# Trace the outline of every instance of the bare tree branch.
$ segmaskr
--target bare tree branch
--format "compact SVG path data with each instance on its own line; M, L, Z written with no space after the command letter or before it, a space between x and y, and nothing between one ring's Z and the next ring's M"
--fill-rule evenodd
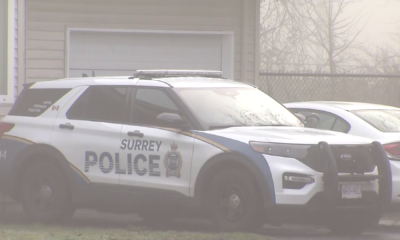
M351 53L356 51L359 43L358 40L361 33L364 29L369 19L359 28L362 9L350 16L345 16L344 11L356 0L264 0L264 9L267 9L261 22L262 35L261 44L263 45L261 55L264 68L269 68L273 67L282 70L288 69L295 70L301 68L305 69L314 64L318 68L328 68L332 74L338 69L346 69L346 65L350 66L352 60ZM295 62L297 65L290 65Z

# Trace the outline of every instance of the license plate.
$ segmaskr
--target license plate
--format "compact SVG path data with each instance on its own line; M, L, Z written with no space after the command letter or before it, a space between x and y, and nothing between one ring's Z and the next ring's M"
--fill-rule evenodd
M342 199L357 199L362 198L362 196L361 185L357 184L343 184L341 188L341 191Z

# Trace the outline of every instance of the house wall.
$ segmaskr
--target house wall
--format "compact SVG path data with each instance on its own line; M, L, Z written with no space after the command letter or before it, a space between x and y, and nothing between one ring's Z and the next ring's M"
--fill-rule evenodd
M259 72L255 70L256 46L256 20L258 8L256 7L258 0L122 0L50 0L26 0L27 20L27 64L26 81L28 82L48 80L65 77L65 49L66 31L67 27L94 28L164 30L219 31L234 31L234 79L255 82L255 76Z

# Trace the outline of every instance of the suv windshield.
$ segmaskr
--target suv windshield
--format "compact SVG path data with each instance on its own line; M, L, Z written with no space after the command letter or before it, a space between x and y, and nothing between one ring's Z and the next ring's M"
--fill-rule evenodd
M360 110L352 111L352 113L356 115L380 131L385 132L400 132L400 111L398 110L386 110L380 109L382 110Z
M300 120L283 106L270 97L266 94L259 90L254 88L186 88L182 89L174 89L184 102L197 117L206 129L223 128L233 126L293 126L302 127L304 126Z

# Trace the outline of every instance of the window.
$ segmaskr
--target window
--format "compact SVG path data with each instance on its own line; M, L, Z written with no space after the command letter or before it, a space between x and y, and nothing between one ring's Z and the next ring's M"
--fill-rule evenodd
M133 123L139 125L148 125L155 126L157 125L156 120L157 116L162 113L179 113L178 108L166 93L161 90L144 88L137 89L132 112L133 118Z
M314 110L306 109L292 109L291 111L295 113L299 113L305 116L306 118L312 114L317 114L319 118L319 120L318 124L316 128L324 130L329 130L346 133L350 130L350 126L346 121L339 117L333 114L327 112Z
M71 90L69 89L24 89L21 93L19 97L11 110L10 109L9 115L16 116L35 117L39 116L43 113L63 96Z
M0 97L0 103L14 103L14 52L15 33L14 35L14 14L14 9L15 5L14 0L1 0L0 3Z
M206 130L225 126L239 125L240 126L270 126L274 125L296 126L303 126L300 120L278 102L273 99L259 89L247 87L240 88L232 87L223 87L219 88L175 88L173 89L196 117Z
M127 116L127 111L128 95L129 87L119 86L91 86L80 96L67 112L67 119L83 120L105 122L118 123L122 123L126 122Z
M371 125L377 129L382 132L400 132L400 111L396 110L388 110L380 109L382 110L376 109L378 110L359 110L353 111L351 112Z
M337 118L335 123L332 129L334 131L346 133L349 131L349 124L343 120L339 118Z

